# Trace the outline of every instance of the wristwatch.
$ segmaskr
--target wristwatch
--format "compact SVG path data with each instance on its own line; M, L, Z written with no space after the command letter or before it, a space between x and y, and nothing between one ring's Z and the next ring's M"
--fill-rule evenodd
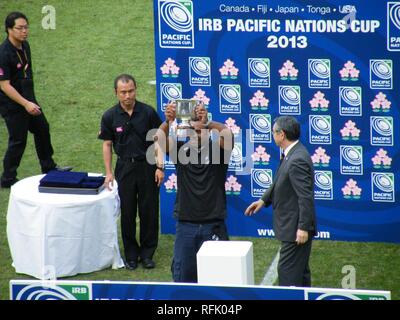
M164 171L165 170L164 166L158 166L157 164L156 168L159 170Z

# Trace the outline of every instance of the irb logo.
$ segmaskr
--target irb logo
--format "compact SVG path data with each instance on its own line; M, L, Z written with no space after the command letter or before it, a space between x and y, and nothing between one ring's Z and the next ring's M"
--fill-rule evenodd
M300 86L279 86L279 113L282 115L301 115L301 101Z
M272 171L271 169L252 169L251 172L251 183L252 197L260 197L264 194L266 190L270 188L273 182L273 178Z
M164 113L166 105L172 101L179 99L182 99L182 85L179 83L162 83L161 82L160 87L161 109Z
M314 193L314 198L320 200L333 200L333 176L332 171L322 171L316 170L314 173L314 180L315 184Z
M211 86L211 65L210 58L208 57L189 57L189 63L190 81L190 85L193 86Z
M393 89L393 64L392 60L372 59L370 61L370 89Z
M331 65L329 59L308 59L308 70L309 88L318 88L325 89L331 88Z
M248 63L249 87L270 87L270 60L267 58L249 58Z
M400 51L400 2L388 2L387 5L387 49L390 51Z
M339 87L339 108L341 116L362 116L362 91L361 87Z
M393 117L387 117L373 116L370 118L371 142L371 146L393 146L394 144Z
M363 150L362 146L348 146L340 145L340 170L341 174L362 175L363 173Z
M194 24L193 5L192 1L162 0L158 0L158 13L159 35L159 44L161 48L194 48Z
M310 144L332 144L332 131L331 116L313 115L309 115L309 134Z
M395 192L394 173L383 173L371 172L372 192L372 201L377 202L395 202Z

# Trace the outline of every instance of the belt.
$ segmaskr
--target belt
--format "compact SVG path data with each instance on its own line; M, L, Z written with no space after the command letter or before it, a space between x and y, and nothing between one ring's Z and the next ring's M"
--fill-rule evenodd
M141 158L127 157L118 157L118 160L125 162L132 162L130 163L139 162L144 162L145 160L145 158Z

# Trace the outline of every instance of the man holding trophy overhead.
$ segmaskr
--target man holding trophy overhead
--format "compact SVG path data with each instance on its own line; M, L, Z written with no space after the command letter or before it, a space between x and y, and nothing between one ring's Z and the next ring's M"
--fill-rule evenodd
M174 210L174 216L176 220L176 237L174 247L173 261L171 268L174 282L197 282L197 267L196 254L204 241L213 240L229 240L225 221L227 214L225 188L226 176L233 144L233 134L224 124L214 121L209 121L205 107L194 100L188 100L182 99L166 105L165 116L166 120L160 126L156 137L157 148L168 154L175 165L177 174L177 192ZM170 136L170 126L177 117L184 123L178 123L178 135L186 137L189 141L185 143L175 136ZM211 131L216 138L211 140Z

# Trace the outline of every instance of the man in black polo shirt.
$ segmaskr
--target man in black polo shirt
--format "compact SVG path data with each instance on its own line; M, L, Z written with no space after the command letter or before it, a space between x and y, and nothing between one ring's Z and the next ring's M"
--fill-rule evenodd
M4 170L0 182L2 188L8 188L17 181L17 168L19 167L27 142L27 135L29 130L34 136L35 147L39 159L42 172L46 173L52 169L71 170L71 167L58 168L52 157L53 153L49 130L49 125L35 97L33 82L31 54L29 43L27 42L28 32L28 20L25 15L19 12L12 12L7 17L5 21L5 30L7 34L7 38L0 46L0 113L4 119L9 133L8 148L5 154L3 161Z
M114 86L119 103L105 112L101 121L101 130L98 137L103 140L103 155L106 173L105 184L108 189L113 183L114 177L112 169L112 147L118 157L115 169L115 177L118 184L118 189L121 205L121 230L124 247L127 268L133 270L137 268L139 258L146 269L154 268L155 264L152 259L158 243L159 223L159 187L164 177L163 167L157 167L146 161L146 153L152 142L146 141L146 136L150 130L158 128L162 121L155 110L150 106L136 100L136 82L131 75L122 74L115 79ZM137 206L139 210L140 226L140 246L136 239L136 222Z
M165 115L166 119L157 133L157 147L168 153L171 160L175 163L177 175L177 191L174 212L174 216L177 221L173 260L171 268L174 282L197 282L197 265L196 254L205 240L229 240L225 221L227 215L225 187L226 177L231 153L233 146L233 134L224 124L214 121L208 121L207 112L203 105L196 106L194 118L197 121L191 121L194 130L189 130L190 141L185 143L168 136L171 122L175 120L176 114L174 103L166 107ZM210 129L216 133L218 139L211 140Z

